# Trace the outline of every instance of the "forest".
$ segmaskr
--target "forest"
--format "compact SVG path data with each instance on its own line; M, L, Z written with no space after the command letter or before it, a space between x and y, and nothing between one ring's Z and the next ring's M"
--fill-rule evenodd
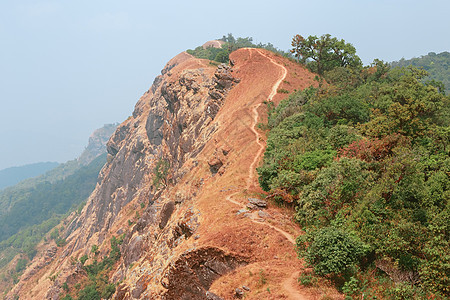
M64 238L60 236L57 226L67 216L70 211L81 210L86 200L94 189L96 185L99 172L106 161L106 154L100 156L86 166L80 166L74 161L67 162L39 177L27 180L13 187L7 188L0 193L0 292L6 292L12 283L17 283L18 278L29 262L37 253L36 246L44 239L54 239L59 247L65 243ZM12 270L8 265L15 257L20 257Z
M305 233L297 238L298 255L313 269L311 273L301 275L300 282L308 287L324 280L331 282L350 299L443 299L450 296L450 245L449 241L450 213L449 207L450 191L450 100L443 90L442 84L430 78L426 70L414 66L394 67L377 59L370 66L362 66L354 48L344 41L325 35L321 37L294 37L292 53L310 70L318 71L318 63L322 65L318 88L310 88L293 93L276 107L268 102L267 146L262 166L257 169L261 186L278 204L295 208L295 218Z
M413 66L418 68L422 68L429 73L429 79L434 80L443 84L443 88L446 92L447 96L450 92L450 52L445 51L437 54L433 52L427 54L419 57L406 60L403 58L398 61L393 62L390 64L394 67L400 67Z

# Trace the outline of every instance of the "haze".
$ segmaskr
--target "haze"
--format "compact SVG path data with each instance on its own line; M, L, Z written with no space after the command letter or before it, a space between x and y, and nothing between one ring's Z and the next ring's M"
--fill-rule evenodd
M178 53L229 33L235 36L253 37L255 42L270 42L280 49L288 50L293 36L300 33L304 36L328 33L353 44L365 64L371 63L375 58L390 61L450 50L450 22L447 15L450 10L450 2L446 0L436 1L292 1L277 2L271 1L152 1L7 1L0 2L0 139L0 169L42 161L54 161L63 162L76 157L81 153L92 131L106 123L121 122L131 114L138 99L147 90L166 62Z

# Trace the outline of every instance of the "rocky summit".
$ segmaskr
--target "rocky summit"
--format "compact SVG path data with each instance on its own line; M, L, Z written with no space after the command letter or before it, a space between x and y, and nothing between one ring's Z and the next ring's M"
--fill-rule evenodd
M137 102L131 117L119 125L107 143L108 161L100 173L97 186L82 210L71 214L61 225L61 235L65 242L57 247L54 241L48 241L39 245L39 252L6 298L13 299L61 299L68 294L76 298L79 292L87 293L90 280L95 277L106 293L100 297L116 299L232 299L238 297L249 299L306 299L311 298L293 282L302 262L296 258L294 239L299 233L299 229L290 218L291 212L263 200L265 195L258 185L255 168L259 165L265 146L265 134L257 127L267 117L267 101L279 102L286 95L278 90L289 91L314 84L314 75L299 65L265 50L244 48L230 54L233 66L212 64L209 60L199 59L183 52L169 61L151 87ZM236 213L244 209L248 213Z

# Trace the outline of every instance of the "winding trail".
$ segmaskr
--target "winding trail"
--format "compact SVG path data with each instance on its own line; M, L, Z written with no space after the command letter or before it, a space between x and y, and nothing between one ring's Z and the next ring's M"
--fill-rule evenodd
M255 141L259 148L252 162L249 167L249 175L247 179L246 186L247 190L254 186L255 180L255 172L256 166L265 148L264 144L261 141L261 135L256 129L259 117L258 110L262 103L259 103L253 106L252 111L253 120L252 121L251 130L255 135ZM287 75L287 69L282 65L278 63L270 57L263 53L261 50L253 48L247 48L250 57L252 56L252 52L254 51L266 58L271 62L282 69L282 73L279 78L272 87L271 92L266 101L272 101L273 97L277 94L278 88ZM284 281L283 280L282 286L291 297L293 299L302 300L306 300L305 296L301 294L293 287L300 272L296 271ZM284 236L291 244L295 245L295 239L287 232L271 224L263 222L257 220L257 213L256 211L251 214L249 219L255 223L270 227ZM236 191L226 197L226 200L239 206L243 209L247 209L245 205L231 198L240 193L240 191Z

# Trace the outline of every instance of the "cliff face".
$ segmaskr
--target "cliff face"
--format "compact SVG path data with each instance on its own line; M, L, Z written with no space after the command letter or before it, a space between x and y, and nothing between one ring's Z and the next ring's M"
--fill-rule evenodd
M77 160L80 165L87 165L100 155L106 153L106 144L111 136L115 131L119 124L118 123L114 124L106 124L101 128L97 129L93 132L89 138L88 144L83 153L79 156Z
M271 100L278 102L282 94L277 93L278 88L306 87L313 83L313 75L299 66L263 50L253 49L242 49L232 53L233 69L224 65L216 66L182 52L170 61L136 105L132 116L119 126L107 144L108 162L100 173L97 187L80 214L74 213L64 222L66 245L57 249L52 242L41 245L42 250L25 272L16 286L8 295L8 300L17 295L22 299L56 299L65 294L62 284L67 283L74 296L74 283L81 282L86 276L78 259L85 254L89 257L85 265L109 254L111 237L123 237L120 260L108 272L110 282L118 283L113 299L220 299L215 294L227 299L232 297L238 287L249 286L251 290L245 292L249 298L280 297L298 299L300 292L287 288L293 275L300 267L292 244L299 231L282 210L255 198L263 199L262 191L258 188L255 170L264 148L264 135L257 130L257 123L264 120L264 101ZM91 253L92 245L99 246L99 255ZM250 198L253 204L249 204L250 210L244 210Z

